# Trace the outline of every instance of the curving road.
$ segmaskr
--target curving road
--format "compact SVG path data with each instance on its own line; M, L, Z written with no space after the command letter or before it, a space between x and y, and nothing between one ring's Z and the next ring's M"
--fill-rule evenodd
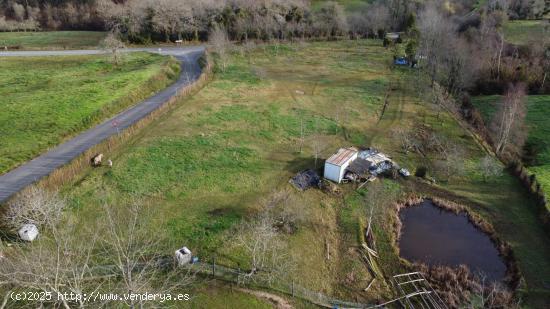
M203 72L199 64L199 59L204 53L204 47L183 47L179 48L134 48L120 50L124 52L131 52L142 51L174 56L181 64L181 73L177 81L160 92L88 130L61 144L30 161L0 176L0 203L4 202L14 194L31 184L48 175L58 168L66 164L87 150L130 126L165 104L183 88L197 80ZM75 55L85 55L104 54L104 50L65 50L63 51L24 51L0 52L0 57L52 56ZM117 124L116 128L113 123Z

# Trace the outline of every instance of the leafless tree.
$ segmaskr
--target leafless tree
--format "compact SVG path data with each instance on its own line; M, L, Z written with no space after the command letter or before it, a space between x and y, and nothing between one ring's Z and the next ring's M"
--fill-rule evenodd
M368 219L367 230L365 231L369 236L375 227L375 226L389 228L388 224L391 224L388 219L389 218L387 205L396 199L396 192L388 189L384 184L383 180L378 180L371 183L364 187L367 191L364 197L365 208L357 215Z
M48 296L38 299L33 304L39 307L46 305L68 308L75 306L80 308L89 307L97 308L103 305L101 301L89 302L82 298L68 298L67 294L72 293L80 295L100 291L108 278L110 274L98 274L94 272L93 261L96 257L95 252L98 237L97 230L87 230L85 239L76 231L76 227L65 223L62 229L53 226L38 240L29 245L21 245L13 246L6 250L0 264L0 284L7 290L23 289L27 291L41 292Z
M366 21L368 22L367 27L372 36L378 36L379 31L385 32L390 26L390 13L388 7L380 3L375 3L368 7L368 11L366 13Z
M161 33L164 33L166 42L170 40L170 35L177 35L179 40L184 29L184 28L194 26L194 22L191 7L189 4L180 0L157 0L151 7L154 11L152 19L153 28Z
M56 192L49 191L37 186L31 186L18 194L8 202L5 218L6 225L10 228L15 230L20 228L23 224L33 224L38 227L51 228L55 226L60 220L66 204L63 198Z
M311 143L311 148L314 158L314 164L315 168L317 168L319 159L326 147L326 145L322 135L318 134L315 134L310 137Z
M93 302L80 298L67 299L66 292L81 295L95 293L117 293L121 295L127 293L173 293L191 282L193 277L187 268L174 268L172 250L165 252L160 240L143 225L151 219L139 203L134 203L129 206L121 205L114 207L104 206L104 211L98 211L99 219L93 224L79 224L70 220L62 220L56 224L50 221L41 238L29 245L18 244L2 250L3 256L0 263L0 285L7 290L22 289L47 293L52 297L36 301L56 307L105 307L110 300L95 299ZM138 306L142 307L146 299L130 297L125 304L132 308ZM43 195L34 193L38 201L44 200Z
M420 52L426 59L426 65L431 78L432 86L437 79L442 61L449 51L451 46L450 47L449 39L454 36L455 30L452 22L439 11L436 6L432 4L428 4L424 10L420 13L418 26L420 31Z
M121 279L109 288L122 293L171 293L189 284L192 280L192 275L187 269L173 268L172 258L168 257L162 248L160 239L153 235L145 225L150 219L150 213L138 202L134 202L123 208L115 209L107 205L104 206L104 234L101 241L102 251L108 265L112 265L110 273ZM147 300L141 299L127 299L126 304L131 308L142 307Z
M488 155L487 155L479 161L479 169L483 177L484 181L488 181L486 180L491 177L496 177L502 175L502 166L498 163L496 159Z
M125 46L123 42L118 39L118 35L114 32L110 32L103 41L101 45L102 45L102 48L110 53L111 61L114 65L120 65L122 60L122 55L121 57L120 49L125 48Z
M12 4L12 8L13 14L16 20L21 22L22 21L25 19L25 7L21 4L14 2Z
M441 144L441 158L435 161L434 167L445 177L447 181L449 181L454 178L464 175L466 170L465 163L465 151L459 146L448 141Z
M414 151L418 150L419 144L417 140L412 133L412 132L403 128L394 128L391 133L392 133L392 137L398 140L401 145L402 150L406 153L410 151Z
M277 228L277 223L276 208L287 202L288 195L283 192L279 192L270 197L266 202L264 202L260 211L252 220L241 223L236 233L235 240L239 247L244 248L250 260L250 272L242 276L241 280L246 281L263 280L271 282L279 278L283 278L288 275L292 267L292 264L287 253L285 243L282 239Z
M229 58L230 42L228 37L227 32L224 27L215 27L212 31L209 36L209 44L213 47L214 51L218 56L221 65L222 71L225 71L228 64Z
M511 147L514 152L519 153L525 141L526 130L524 126L524 121L526 113L525 98L526 92L525 85L521 84L510 84L506 93L502 101L499 103L497 111L493 119L491 127L497 154L501 154L512 145L515 147Z
M314 19L314 28L319 36L329 38L346 34L348 31L348 26L346 16L344 11L342 7L337 2L330 1L323 4L323 5L319 10L315 12Z

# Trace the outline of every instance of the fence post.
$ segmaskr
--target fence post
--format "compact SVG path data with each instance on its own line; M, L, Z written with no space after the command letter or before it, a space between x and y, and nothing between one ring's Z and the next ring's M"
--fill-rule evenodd
M215 276L215 257L213 257L212 264L212 276Z
M295 291L294 280L292 280L291 291L292 297L295 297Z

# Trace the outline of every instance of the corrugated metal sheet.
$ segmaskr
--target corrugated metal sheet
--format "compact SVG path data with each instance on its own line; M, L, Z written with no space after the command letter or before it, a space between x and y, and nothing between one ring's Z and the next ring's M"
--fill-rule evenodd
M326 162L337 166L341 166L351 159L353 158L353 157L357 152L357 150L353 148L340 148L338 152L330 157Z

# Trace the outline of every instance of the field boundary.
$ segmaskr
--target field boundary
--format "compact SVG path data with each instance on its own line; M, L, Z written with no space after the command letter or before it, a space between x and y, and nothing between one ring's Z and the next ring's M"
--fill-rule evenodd
M146 127L161 116L174 107L178 100L197 92L205 86L211 79L212 65L207 52L203 57L204 66L201 75L196 81L180 90L177 94L159 108L116 135L112 136L103 142L92 147L65 166L58 169L48 176L36 184L49 189L54 189L69 183L80 173L85 169L90 168L89 158L98 153L115 151L121 148L137 134L138 134Z
M124 111L99 125L108 130L106 137L89 147L80 143L75 139L83 135L90 135L92 130L98 128L98 126L84 132L68 142L73 142L79 147L85 148L75 156L68 158L66 154L55 158L50 158L57 154L51 153L55 149L30 161L9 173L0 176L0 203L5 202L18 192L35 183L40 186L47 188L57 187L68 183L87 166L89 166L89 160L94 154L117 149L143 128L161 115L179 99L203 87L208 81L212 67L205 49L201 51L195 60L185 57L181 57L181 72L177 82L165 89L163 95L169 97L164 100L162 95L156 95ZM113 124L119 118L123 118L128 111L147 113L135 121L115 128ZM27 172L20 170L28 164L38 165L38 175L32 175L32 172ZM37 160L41 158L47 162L57 166L48 172L49 168L41 166ZM10 181L9 176L16 171L23 175L19 177L15 176ZM187 72L185 65L191 70L197 70L194 72ZM151 104L148 106L139 106L146 102Z

